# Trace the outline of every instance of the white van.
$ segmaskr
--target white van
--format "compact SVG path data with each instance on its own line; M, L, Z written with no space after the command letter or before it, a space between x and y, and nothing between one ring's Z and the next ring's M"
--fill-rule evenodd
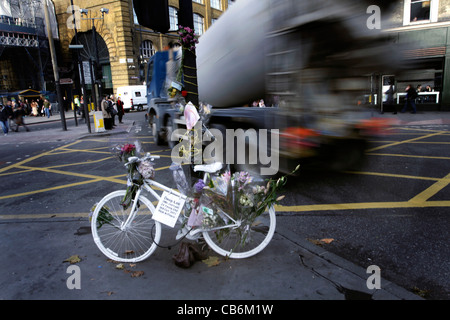
M147 109L147 87L144 85L136 85L134 86L126 86L117 88L117 94L115 98L120 97L124 104L124 109L126 112L130 110L136 110L141 111Z

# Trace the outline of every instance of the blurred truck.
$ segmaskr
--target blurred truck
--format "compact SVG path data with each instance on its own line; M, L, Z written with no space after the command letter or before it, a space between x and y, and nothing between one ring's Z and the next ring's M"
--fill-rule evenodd
M367 104L383 94L375 84L381 75L396 72L402 67L399 51L378 30L371 27L370 19L382 18L368 13L369 1L335 1L321 0L311 1L289 0L248 0L235 2L200 38L196 51L199 100L213 106L208 127L218 129L225 134L227 129L267 129L271 157L279 157L279 172L289 172L299 163L326 166L337 170L349 169L361 163L368 139L382 130L386 124L372 116L376 109ZM165 52L155 54L149 65L148 94L148 116L157 143L169 142L171 148L174 142L169 140L173 131L183 125L183 116L178 111L175 100L167 97L167 89L175 71L167 72L169 66L179 66L176 54ZM238 168L253 171L264 164L259 160L235 164ZM244 142L248 148L258 148L262 136L255 139L248 139ZM267 108L251 107L252 102L264 99ZM275 133L279 143L270 145ZM158 92L155 88L165 87Z

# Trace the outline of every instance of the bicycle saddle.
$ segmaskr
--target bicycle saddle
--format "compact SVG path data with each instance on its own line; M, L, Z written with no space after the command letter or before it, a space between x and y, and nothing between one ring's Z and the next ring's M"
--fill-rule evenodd
M222 163L220 162L213 162L215 163L200 165L195 165L194 167L194 172L201 171L209 173L213 173L219 171L222 167Z

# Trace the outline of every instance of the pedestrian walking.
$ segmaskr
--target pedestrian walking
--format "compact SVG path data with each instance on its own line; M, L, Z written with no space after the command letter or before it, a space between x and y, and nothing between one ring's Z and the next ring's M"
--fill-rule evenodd
M13 118L12 117L12 113L8 107L6 106L0 105L0 125L2 129L5 136L7 136L9 131L9 119Z
M48 119L49 117L50 119L50 113L51 105L47 98L44 99L43 109L44 107L44 112Z
M16 104L14 101L13 103L13 116L16 127L14 131L17 132L18 132L20 126L22 125L25 129L26 131L30 131L28 127L26 125L24 121L25 112L21 104Z
M118 115L118 117L119 123L123 123L122 120L124 113L123 102L119 96L117 99L116 104Z
M411 106L412 110L412 113L416 114L416 108L415 99L416 99L418 95L416 90L414 89L412 85L408 85L405 90L407 94L406 97L405 103L403 108L401 111L401 113L405 113L408 108L408 106Z

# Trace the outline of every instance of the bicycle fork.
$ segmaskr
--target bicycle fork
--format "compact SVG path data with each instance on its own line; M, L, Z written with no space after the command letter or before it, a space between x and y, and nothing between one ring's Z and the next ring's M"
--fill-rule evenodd
M142 188L139 188L135 195L135 196L132 201L132 204L131 211L126 221L121 223L120 228L121 231L125 231L128 227L128 226L134 219L136 215L138 210L137 206L139 197L142 191Z

